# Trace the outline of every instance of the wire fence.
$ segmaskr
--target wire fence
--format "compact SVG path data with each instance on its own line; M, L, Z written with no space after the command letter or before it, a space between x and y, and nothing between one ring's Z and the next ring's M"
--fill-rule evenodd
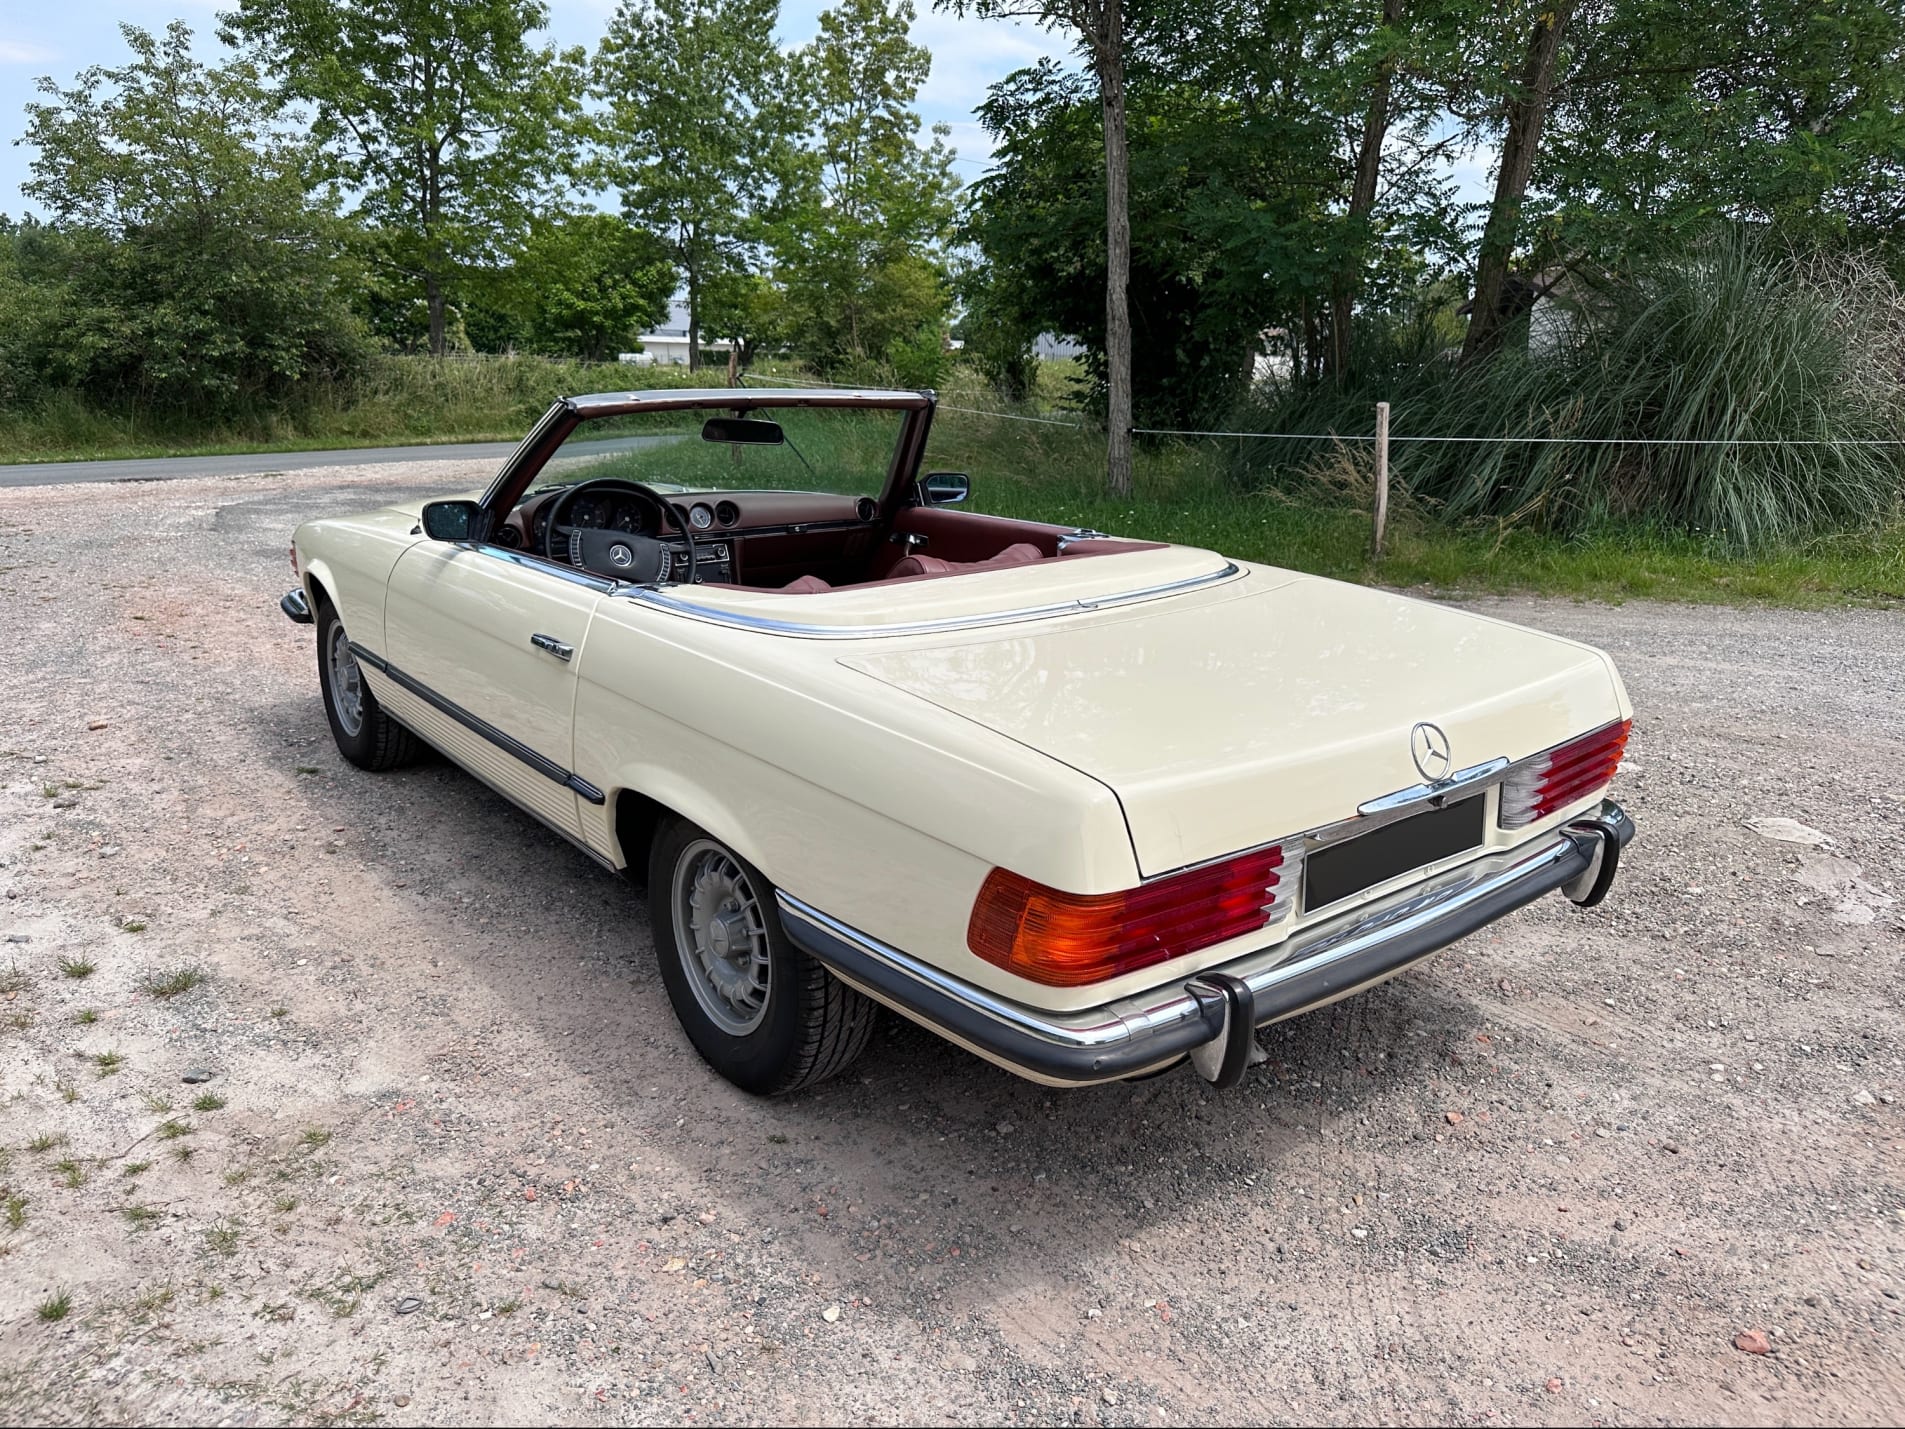
M1905 438L1773 438L1727 437L1692 438L1567 436L1527 434L1465 434L1351 433L1346 432L1292 433L1234 429L1180 429L1131 427L1132 435L1209 439L1396 444L1498 444L1690 447L1725 446L1754 447L1817 447L1822 446L1905 447ZM981 416L1000 420L1103 433L1103 425L1088 421L958 405L942 401L936 405L939 411ZM837 390L858 390L856 385L813 379L776 376L763 380L774 385Z

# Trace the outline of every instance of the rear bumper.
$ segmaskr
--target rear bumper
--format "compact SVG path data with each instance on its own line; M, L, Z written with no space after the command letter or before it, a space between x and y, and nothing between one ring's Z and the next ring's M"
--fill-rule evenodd
M1320 1006L1399 973L1432 953L1554 890L1588 907L1604 896L1635 826L1623 809L1607 800L1597 812L1571 822L1535 845L1492 855L1292 936L1282 943L1135 997L1068 1014L1027 1007L965 982L866 936L785 893L777 894L783 924L792 940L850 984L983 1055L1036 1080L1060 1084L1085 1084L1141 1075L1191 1056L1205 1078L1226 1086L1240 1079L1255 1028Z

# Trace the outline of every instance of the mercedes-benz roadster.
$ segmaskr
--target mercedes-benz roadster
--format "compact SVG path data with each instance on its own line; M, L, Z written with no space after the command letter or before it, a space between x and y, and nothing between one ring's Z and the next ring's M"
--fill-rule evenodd
M1241 1079L1260 1027L1364 989L1553 890L1585 906L1604 897L1633 824L1605 795L1628 737L1632 710L1611 661L1595 649L1470 613L1186 547L959 511L967 476L927 469L935 396L919 392L720 389L594 395L554 404L480 495L312 521L297 528L286 614L316 627L319 688L338 747L359 768L384 771L430 744L607 866L645 876L660 975L688 1038L716 1071L754 1093L788 1092L840 1071L862 1050L881 1004L1021 1075L1059 1086L1132 1078L1185 1061L1218 1086Z

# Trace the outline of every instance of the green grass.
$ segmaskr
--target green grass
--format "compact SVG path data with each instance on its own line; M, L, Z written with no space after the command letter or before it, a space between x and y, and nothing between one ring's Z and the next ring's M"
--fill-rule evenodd
M1773 542L1746 556L1730 542L1650 526L1612 500L1558 524L1551 508L1497 494L1483 501L1460 466L1423 467L1424 486L1444 493L1438 504L1414 501L1403 487L1421 458L1396 449L1396 488L1386 557L1370 562L1367 453L1323 444L1267 470L1251 444L1221 439L1153 441L1137 449L1134 497L1116 502L1103 495L1103 435L1095 430L1014 422L941 409L924 466L971 473L975 487L970 509L1208 547L1232 556L1342 579L1448 594L1529 592L1593 599L1820 605L1905 601L1905 525ZM557 394L689 383L685 370L563 363L534 358L469 360L387 357L354 385L328 392L296 414L266 414L213 430L182 427L138 412L98 412L64 398L24 413L0 413L0 452L14 461L517 439ZM1732 280L1750 299L1750 273L1721 266L1676 307L1656 303L1644 326L1631 323L1632 373L1608 375L1608 422L1636 400L1641 371L1689 384L1698 373L1673 361L1673 341L1699 342L1711 353L1722 304L1699 295ZM1780 302L1756 306L1753 333L1779 333L1801 392L1861 360L1855 344L1809 348L1811 326L1827 308L1780 288ZM1403 403L1401 374L1371 376L1395 388L1397 429L1468 431L1514 416L1525 374L1504 376L1467 413L1442 409L1433 381ZM1373 421L1367 392L1317 393L1258 415L1280 429L1364 431ZM1680 426L1759 431L1775 407L1762 404L1750 424L1735 411L1702 409L1696 400L1722 370L1748 374L1776 404L1781 368L1700 368L1705 389L1675 388ZM1075 364L1047 363L1029 413L1065 418ZM1702 513L1760 530L1767 501L1743 486L1736 496L1716 491ZM941 389L946 405L993 409L1002 405L968 373L956 367ZM1817 475L1847 500L1866 500L1872 478L1835 469ZM856 439L838 454L802 448L820 470L866 467ZM1558 470L1551 461L1535 470L1501 468L1502 482L1546 480ZM159 998L187 991L199 974L183 985L156 979L146 990ZM1607 425L1575 411L1568 430L1585 433ZM1808 468L1779 469L1787 484L1808 479ZM1595 480L1618 484L1625 469L1608 467ZM1831 430L1850 429L1866 419L1854 412ZM760 371L754 384L773 385L774 372Z
M7 1196L4 1209L5 1219L9 1229L18 1230L25 1225L28 1198L18 1193L12 1193Z
M1905 524L1809 538L1745 554L1722 541L1612 521L1569 534L1494 521L1439 522L1411 506L1400 493L1390 515L1383 561L1371 561L1367 491L1326 468L1299 485L1253 494L1240 490L1212 443L1167 441L1138 448L1132 497L1116 501L1103 492L1103 434L952 414L936 421L926 460L928 469L965 470L973 479L973 495L967 509L1209 548L1237 558L1349 581L1419 589L1438 595L1524 592L1607 600L1644 598L1707 603L1767 603L1801 606L1905 601Z
M74 1024L83 1026L95 1024L99 1019L99 1012L92 1008L83 1008L75 1013L73 1018Z
M35 1134L26 1144L26 1148L29 1152L40 1154L66 1143L67 1137L61 1133L40 1132Z
M70 979L81 980L91 976L96 970L96 965L89 960L81 958L62 957L59 962L59 969L64 976Z
M97 1075L101 1078L116 1074L124 1065L126 1060L123 1054L113 1051L97 1053L91 1058L97 1070Z
M589 364L530 357L433 360L427 357L389 356L376 359L359 379L309 393L303 404L287 410L264 410L214 425L134 408L104 409L70 395L54 394L27 408L0 412L0 463L297 451L482 441L517 441L557 397L591 392L723 383L725 375L710 368L691 381L685 369L632 367L617 363Z
M54 1169L59 1175L63 1185L70 1189L76 1189L84 1185L87 1179L86 1168L77 1160L69 1157L55 1163Z
M36 1315L44 1323L55 1323L63 1320L70 1311L72 1300L70 1292L65 1289L61 1289L50 1296L36 1307Z
M222 1109L227 1105L226 1099L217 1093L205 1092L196 1097L192 1104L194 1110L201 1112L210 1112Z
M142 984L144 991L152 997L163 1000L179 996L203 984L209 975L199 967L181 967L164 974L155 973L148 976Z

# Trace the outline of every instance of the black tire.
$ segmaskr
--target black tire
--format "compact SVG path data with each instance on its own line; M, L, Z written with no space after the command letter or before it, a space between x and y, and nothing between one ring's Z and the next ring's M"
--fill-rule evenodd
M649 902L660 975L677 1016L694 1047L716 1072L744 1091L775 1096L813 1085L846 1070L866 1048L877 1019L878 1005L841 982L788 939L777 916L772 885L750 864L692 822L669 815L656 830L649 857ZM757 1007L730 1003L717 992L714 975L684 957L678 935L677 904L681 907L680 929L693 938L694 892L698 873L720 892L725 915L747 929L729 971L743 958L766 962L765 991ZM704 996L719 1009L710 1012Z
M357 719L353 730L351 713L340 708L340 699L349 700L348 691L341 696L335 681L331 654L333 642L344 640L342 624L330 601L320 598L316 615L318 673L325 710L336 744L345 758L356 767L375 772L389 770L415 760L422 751L421 741L384 711L348 653L343 654L356 678Z

